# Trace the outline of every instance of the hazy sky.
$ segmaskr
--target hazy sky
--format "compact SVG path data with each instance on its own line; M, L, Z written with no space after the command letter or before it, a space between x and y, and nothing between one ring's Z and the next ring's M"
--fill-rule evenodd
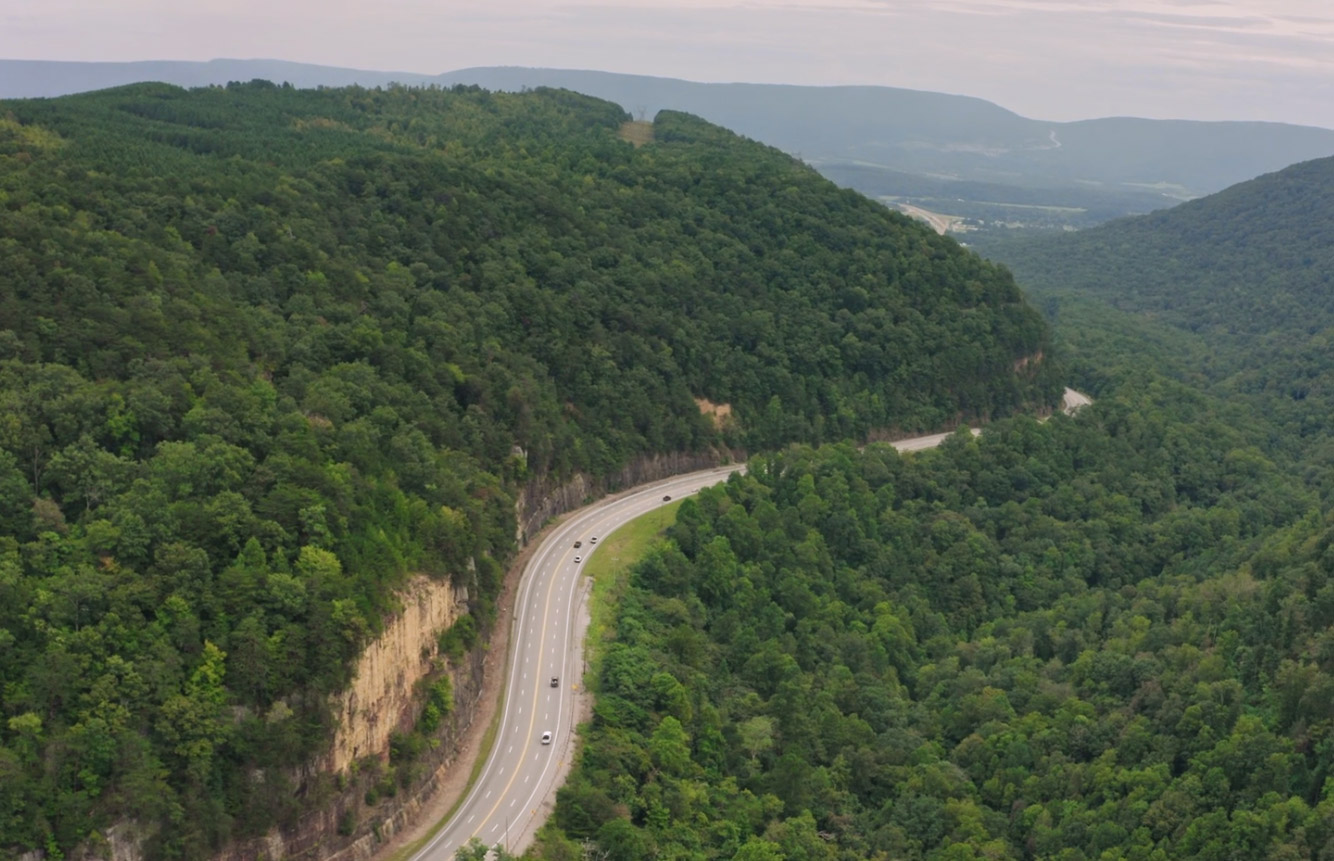
M1334 2L1326 0L721 0L192 0L5 0L0 5L0 58L96 60L271 58L345 66L431 73L478 65L515 65L597 69L716 81L881 84L981 96L1031 117L1058 120L1110 115L1223 119L1267 119L1334 127Z

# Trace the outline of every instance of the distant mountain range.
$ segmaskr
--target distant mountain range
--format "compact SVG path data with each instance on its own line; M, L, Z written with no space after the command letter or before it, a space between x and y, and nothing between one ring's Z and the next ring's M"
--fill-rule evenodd
M799 156L836 181L893 204L909 203L954 217L961 228L1032 227L1084 227L1115 217L1164 207L1300 161L1334 154L1334 130L1285 124L1104 118L1074 122L1049 122L1025 118L983 99L887 87L857 86L830 87L708 83L588 71L501 67L464 69L438 75L346 69L270 60L217 60L206 62L85 63L0 60L0 98L53 96L151 80L191 87L261 78L300 87L475 84L494 90L552 87L569 89L617 102L634 115L648 118L665 108L689 112Z

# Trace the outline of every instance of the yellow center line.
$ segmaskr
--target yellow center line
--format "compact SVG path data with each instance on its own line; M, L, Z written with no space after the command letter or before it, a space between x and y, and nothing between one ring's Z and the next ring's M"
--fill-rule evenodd
M509 793L520 771L526 763L526 754L531 745L531 740L536 718L536 709L541 686L535 683L533 696L529 730L526 737L525 746L511 777L492 808L486 815L471 837L479 837L482 829L492 818ZM544 643L546 632L552 593L556 578L553 572L549 579L542 618L543 622L543 631L541 636L536 639L539 644ZM562 562L567 553L561 555L557 563ZM541 649L539 645L539 659L541 654Z

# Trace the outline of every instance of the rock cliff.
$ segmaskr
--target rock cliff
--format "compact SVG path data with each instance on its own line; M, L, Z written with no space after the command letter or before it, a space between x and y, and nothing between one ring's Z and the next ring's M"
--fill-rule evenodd
M400 594L401 610L387 620L383 632L364 649L351 684L332 704L337 727L327 753L292 776L310 808L294 825L236 843L216 855L212 861L300 859L304 861L366 861L392 837L410 825L454 768L469 768L471 763L457 762L459 741L482 709L481 694L488 674L503 673L503 644L496 641L508 635L509 606L501 607L497 623L462 660L448 662L438 654L438 636L468 610L468 592L446 581L417 576ZM566 481L534 480L521 489L516 498L517 543L525 546L547 521L612 491L745 457L742 452L717 451L663 454L637 458L616 473L600 478L580 474ZM407 786L388 795L376 795L389 763L391 735L412 729L422 708L417 683L443 673L449 677L454 693L454 707L433 737L434 745L417 759ZM70 860L143 861L143 840L130 822L123 822L108 830L107 837ZM520 571L512 569L507 576L504 606ZM41 861L44 853L34 852L22 861Z
M420 576L414 578L401 594L402 610L387 624L383 633L364 650L359 660L351 687L342 694L334 712L338 725L325 769L338 773L348 768L355 759L368 755L383 756L388 753L391 732L409 728L415 718L414 686L431 671L439 633L449 627L467 607L467 591Z

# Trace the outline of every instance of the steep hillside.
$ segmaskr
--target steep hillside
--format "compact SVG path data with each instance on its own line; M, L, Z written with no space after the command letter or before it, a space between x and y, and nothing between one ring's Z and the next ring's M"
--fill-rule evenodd
M996 254L1012 264L1025 281L1043 289L1071 287L1091 292L1126 310L1150 313L1183 328L1252 335L1289 327L1310 333L1324 327L1334 316L1334 179L1334 157L1301 163L1168 210L1120 221L1067 236L996 247Z
M528 479L608 474L639 454L827 439L985 418L1058 399L1044 325L1003 270L853 193L839 190L793 159L680 113L659 115L652 144L635 148L616 137L626 115L618 106L562 91L499 96L479 90L303 91L255 83L193 92L151 84L55 100L0 103L0 692L0 849L66 850L126 815L148 827L152 857L199 857L235 836L261 833L327 797L333 779L296 770L329 747L335 701L361 648L382 626L411 572L452 580L471 601L442 654L455 654L491 621L499 576L514 547L516 489ZM424 685L422 719L395 743L385 792L452 705L446 684ZM695 399L732 409L720 428Z
M984 246L988 253L1011 266L1027 287L1054 310L1064 302L1094 300L1182 332L1180 350L1191 350L1190 362L1202 377L1228 390L1253 396L1264 411L1301 428L1304 434L1325 434L1325 412L1334 400L1334 371L1328 360L1334 323L1334 158L1298 164L1176 208L1060 237ZM1077 325L1066 328L1078 340Z

